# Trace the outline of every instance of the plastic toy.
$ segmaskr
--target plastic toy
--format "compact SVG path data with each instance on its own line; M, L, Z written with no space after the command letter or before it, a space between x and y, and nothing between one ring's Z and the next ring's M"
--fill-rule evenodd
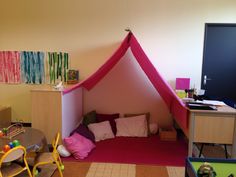
M14 148L15 147L16 147L20 145L20 142L18 140L14 140L12 143Z
M5 136L7 132L7 128L3 128L2 131Z
M0 162L1 171L0 174L1 177L9 176L13 177L14 176L18 176L20 175L17 175L23 172L23 171L27 171L28 173L27 177L28 176L32 177L31 170L30 172L29 166L26 159L26 150L23 146L19 146L15 148L13 148L11 149L3 154L2 154ZM20 176L26 176L26 172L24 175L23 174L21 175ZM18 163L18 164L16 167L16 163ZM20 158L20 162L19 160ZM12 163L13 162L15 163Z
M216 177L216 173L213 168L210 164L210 163L205 162L205 163L200 166L197 172L198 177Z
M2 135L4 135L2 131L0 129L0 138L4 136Z
M60 166L60 167L63 172L65 168L63 164Z
M9 145L4 145L3 150L5 152L9 151L11 149Z
M2 131L3 135L2 136L0 135L1 138L5 138L10 139L17 135L21 133L24 133L25 131L25 130L22 124L21 123L18 123L14 124L6 128L3 128Z
M17 140L12 141L14 142L9 142L9 144L4 145L2 151L0 151L0 153L5 153L9 151L11 149L15 147L20 146L20 142Z
M10 149L11 148L15 147L14 146L12 142L9 142Z

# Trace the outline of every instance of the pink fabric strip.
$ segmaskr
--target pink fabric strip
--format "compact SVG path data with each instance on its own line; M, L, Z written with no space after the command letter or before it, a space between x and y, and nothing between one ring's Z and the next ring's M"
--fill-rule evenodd
M128 40L129 36L128 34L125 39L123 41L120 46L114 54L109 58L105 64L101 66L98 70L87 79L77 84L70 88L64 90L63 93L64 94L65 94L79 87L83 87L87 89L88 90L92 89L106 74L110 71L123 56L127 50L129 46Z
M134 55L139 64L151 82L163 99L167 105L169 110L178 121L180 123L184 126L182 127L187 127L187 109L184 104L178 97L170 86L163 78L156 69L150 61L146 55L138 42L134 36L132 35L131 37L130 44L132 52Z

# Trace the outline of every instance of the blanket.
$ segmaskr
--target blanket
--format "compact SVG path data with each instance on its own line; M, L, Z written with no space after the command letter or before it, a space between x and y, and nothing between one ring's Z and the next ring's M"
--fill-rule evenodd
M64 162L65 168L65 169L63 173L64 177L158 177L156 176L165 177L183 177L184 175L184 167L159 166L151 165L141 165L131 164L109 163L97 163L75 162ZM59 177L59 173L56 170L52 177Z

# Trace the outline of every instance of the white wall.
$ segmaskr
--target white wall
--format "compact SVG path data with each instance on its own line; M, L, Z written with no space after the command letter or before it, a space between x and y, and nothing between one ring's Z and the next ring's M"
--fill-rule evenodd
M167 81L173 85L176 77L191 77L191 86L199 87L200 83L202 59L204 28L204 23L236 23L236 0L180 0L176 1L172 0L104 0L95 1L89 0L42 0L38 1L26 0L1 0L0 13L0 50L31 50L54 51L64 51L69 52L72 62L72 67L80 70L81 79L86 78L105 62L108 57L112 54L126 34L123 29L130 27L139 41L147 55ZM29 90L37 86L27 86L23 85L19 86L0 84L0 104L12 105L13 115L13 120L22 119L27 122L30 122L30 107Z
M62 126L62 139L69 136L72 130L74 130L79 124L82 120L81 120L83 113L83 109L82 111L83 105L83 98L82 93L83 95L82 88L81 88L66 94L62 97Z
M159 124L161 126L166 126L172 123L170 114L168 109L164 102L143 71L130 50L128 50L124 56L112 69L98 84L93 87L90 91L84 90L84 112L86 113L90 111L95 110L99 113L105 114L109 113L112 114L116 113L120 113L120 117L123 117L124 114L150 113L150 122L154 122Z

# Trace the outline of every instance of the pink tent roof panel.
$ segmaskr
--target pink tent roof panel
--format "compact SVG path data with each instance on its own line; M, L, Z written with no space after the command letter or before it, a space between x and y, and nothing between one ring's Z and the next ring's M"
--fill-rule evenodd
M92 89L105 75L109 73L109 72L118 62L124 55L128 49L130 46L130 48L138 63L153 85L165 102L168 108L174 117L177 121L183 128L187 128L187 114L188 114L186 106L184 104L178 97L170 86L163 78L150 61L133 34L130 31L123 41L120 46L112 56L94 73L87 79L75 85L71 88L69 88L63 91L63 95L80 87L86 88L88 90Z

